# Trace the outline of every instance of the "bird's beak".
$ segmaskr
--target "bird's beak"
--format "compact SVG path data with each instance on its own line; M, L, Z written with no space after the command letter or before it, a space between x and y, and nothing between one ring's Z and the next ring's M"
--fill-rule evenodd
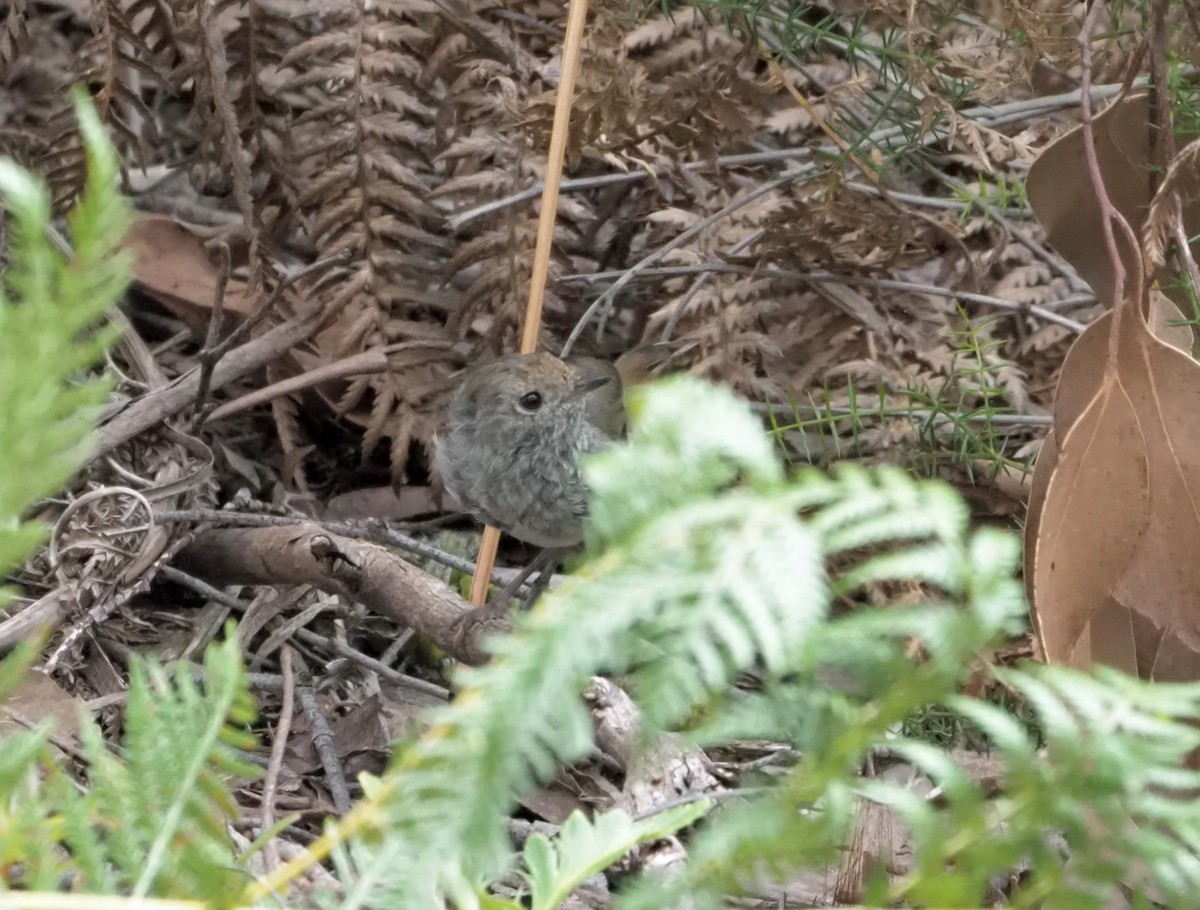
M605 385L612 379L608 376L601 375L578 380L575 384L569 396L572 399L583 397Z

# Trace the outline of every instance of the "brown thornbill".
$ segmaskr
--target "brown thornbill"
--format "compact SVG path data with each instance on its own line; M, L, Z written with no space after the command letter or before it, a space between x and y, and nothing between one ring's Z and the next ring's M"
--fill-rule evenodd
M579 457L602 450L625 432L624 385L640 380L667 357L664 345L632 350L615 364L591 357L565 361L547 353L515 354L468 369L452 398L444 428L436 438L435 467L448 491L475 517L519 539L548 550L535 564L554 559L583 540L582 522L587 512L587 493L579 467ZM492 603L502 608L513 590L507 590Z

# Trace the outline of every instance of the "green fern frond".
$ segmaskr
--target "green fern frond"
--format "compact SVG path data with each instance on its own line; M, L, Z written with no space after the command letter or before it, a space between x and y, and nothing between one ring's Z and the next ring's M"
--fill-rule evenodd
M530 891L530 910L555 910L589 877L606 869L639 844L662 839L695 822L708 811L709 805L703 800L693 804L680 806L637 822L620 810L602 813L589 820L579 810L571 814L554 840L537 833L531 835L526 844L523 854Z
M46 187L8 160L0 160L0 187L12 225L9 264L0 283L0 451L5 453L6 470L0 472L0 569L7 570L24 558L41 538L44 528L18 520L38 498L56 493L85 460L93 427L108 387L106 380L84 376L116 338L116 328L103 325L103 317L127 287L128 256L117 249L130 217L128 205L114 187L120 166L92 108L76 94L76 108L86 143L89 174L87 189L70 219L71 258L54 248L47 235L51 222L51 201Z
M86 375L114 339L114 329L104 327L102 318L123 292L127 281L126 257L116 251L130 216L128 206L115 188L119 164L91 105L77 92L75 106L85 141L88 167L88 188L70 222L71 258L59 251L51 241L51 197L45 185L7 159L0 161L0 188L11 229L6 268L0 280L0 452L4 452L5 468L0 474L0 576L21 562L45 536L44 525L20 519L39 498L55 493L85 461L94 424L108 387L104 380ZM5 738L0 758L0 869L23 864L23 886L56 889L69 866L59 844L73 817L39 798L38 779L45 778L44 790L78 798L72 784L49 751L46 727ZM39 636L23 644L0 664L0 697L22 681L45 643ZM0 606L8 598L0 589Z
M1038 750L1027 729L1007 712L973 699L954 697L948 704L981 729L1004 764L1003 793L989 800L946 753L922 743L894 741L890 747L921 768L943 789L940 809L882 782L865 783L864 794L894 807L919 836L915 870L888 889L883 899L925 903L977 899L990 876L1001 874L1023 859L1036 870L1031 890L1018 896L1018 906L1030 906L1050 895L1084 906L1101 906L1117 881L1139 888L1154 887L1162 904L1183 907L1200 886L1200 815L1193 807L1200 774L1186 766L1186 759L1200 743L1194 723L1200 716L1200 685L1151 685L1104 669L1091 676L1060 668L1038 667L999 674L1035 708L1046 737L1046 748ZM956 874L943 874L948 862Z
M5 738L0 758L0 887L55 891L67 880L72 887L104 894L133 893L208 899L223 907L245 881L236 866L225 826L235 807L228 791L228 779L258 774L235 751L251 744L243 732L254 711L233 635L207 652L203 687L183 668L170 680L162 670L138 663L132 671L123 760L113 753L93 723L84 723L81 733L90 785L83 792L48 747L46 728ZM41 539L45 528L19 519L38 498L57 492L86 459L94 426L109 383L88 373L115 339L116 329L103 318L127 285L128 255L117 251L131 214L116 185L120 165L90 105L77 93L75 101L87 152L88 183L69 218L70 257L57 250L50 238L51 201L45 187L9 162L0 161L0 184L12 226L7 268L0 283L0 445L6 468L0 472L0 571L10 570ZM29 669L43 642L32 640L0 664L0 694L12 688Z
M114 330L103 326L104 315L124 291L128 265L117 249L130 216L128 206L115 188L119 165L90 104L77 92L75 105L87 149L88 188L71 220L69 235L75 253L69 259L50 242L51 202L47 187L10 161L0 159L0 187L11 229L6 258L9 264L0 280L0 452L4 452L5 468L0 474L0 574L5 574L28 555L46 534L42 524L20 520L39 498L56 493L85 460L94 424L108 387L106 381L86 375L114 339ZM72 784L49 751L46 727L5 738L0 758L0 869L20 864L25 887L56 889L69 866L59 845L72 816L39 799L38 778L45 778L44 790L77 798ZM28 672L44 643L40 636L25 643L0 664L0 697L12 689ZM0 606L8 598L0 589Z
M385 833L378 844L345 853L355 881L371 881L374 900L405 907L430 906L441 894L466 908L484 899L480 885L503 873L512 861L503 821L518 795L591 748L592 728L581 694L590 677L601 672L628 676L649 730L675 726L723 698L736 674L763 661L771 677L815 672L829 660L828 607L825 526L838 546L868 543L907 548L934 537L943 565L934 575L946 583L952 601L939 610L906 613L909 625L883 622L886 669L877 685L894 687L898 660L905 660L899 631L924 631L951 617L973 572L963 540L967 513L944 488L933 489L897 474L808 475L788 482L755 418L727 392L682 377L647 390L635 405L630 442L592 459L585 469L593 488L592 559L519 621L519 634L496 641L491 664L462 672L463 692L454 704L434 715L434 731L404 751L377 790L376 822ZM828 775L833 780L924 697L945 692L961 674L971 654L1014 620L1011 612L989 625L976 617L973 627L952 636L957 662L929 661L926 685L893 700L841 750ZM1011 549L989 569L1011 575L1017 552ZM986 598L1000 596L989 585L975 586ZM924 513L914 521L901 520L914 506ZM848 510L844 504L857 496L865 502ZM867 571L857 582L884 577ZM1019 593L1007 608L1020 611Z
M4 757L20 755L23 764L12 763L17 774L0 774L0 861L23 870L15 883L26 889L57 890L64 875L78 888L94 893L201 899L216 907L229 907L245 882L226 828L237 811L228 787L232 779L256 779L259 770L240 757L239 750L254 746L243 730L255 715L232 624L223 643L211 646L206 653L202 687L184 666L173 677L152 663L135 663L131 675L122 758L113 752L93 722L83 723L80 735L87 766L88 787L82 792L45 748L44 731L5 740Z

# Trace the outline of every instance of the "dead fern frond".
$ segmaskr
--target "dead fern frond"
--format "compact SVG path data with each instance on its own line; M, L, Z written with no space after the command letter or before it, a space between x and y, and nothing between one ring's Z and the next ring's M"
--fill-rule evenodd
M422 0L354 1L325 8L314 31L280 57L279 69L284 75L279 91L296 101L292 130L298 176L296 203L319 257L348 256L348 272L362 277L363 289L339 322L337 348L343 355L404 341L406 320L415 318L444 320L445 314L428 309L428 289L440 279L441 263L452 247L442 235L442 218L429 196L434 179L429 151L434 142L435 100L422 80L423 62L435 43L438 6ZM364 451L368 451L400 424L394 417L406 407L387 376L374 376L366 383L373 397L365 413ZM365 388L359 383L342 406L358 408ZM399 475L403 461L392 468Z
M159 0L95 0L96 38L79 54L86 64L76 78L100 86L93 99L103 120L111 126L128 151L136 152L140 163L144 163L145 154L155 136L156 119L143 98L145 78L162 90L171 91L171 75L178 61L179 51L171 7Z
M222 4L223 9L208 0L194 0L188 9L189 23L188 35L196 48L196 54L185 70L194 85L193 106L204 129L204 150L216 150L213 163L227 175L233 197L242 216L244 229L253 237L255 226L253 194L251 183L249 155L242 138L243 134L234 105L234 93L229 79L230 61L228 57L225 30L218 24L220 12L226 11L241 19L230 3ZM250 84L256 83L256 74L250 72ZM245 6L252 8L256 5L252 1Z
M250 261L255 268L261 268L264 259L257 252L260 241L282 241L295 226L293 215L297 194L289 152L288 124L293 107L281 88L280 63L286 50L294 47L306 33L303 29L319 27L319 10L310 3L280 3L273 0L188 0L180 14L183 32L192 52L175 76L178 83L192 85L192 115L201 137L195 154L201 167L196 176L208 195L232 196L251 244Z
M28 36L27 9L27 0L10 0L6 17L3 26L0 30L0 77L4 74L15 59L23 43Z
M877 196L857 191L846 185L804 184L795 190L792 198L766 219L766 239L757 253L802 269L868 274L912 265L926 260L939 239L929 221L911 218L901 209L887 203Z
M1165 176L1150 205L1142 232L1142 237L1149 260L1155 266L1160 265L1165 261L1168 244L1183 232L1181 219L1184 211L1195 204L1200 195L1200 140L1193 140L1181 149L1170 163Z
M406 301L397 289L414 276L394 273L384 254L393 248L429 255L447 245L435 232L440 216L429 203L428 162L424 153L432 138L429 126L434 116L425 93L416 82L421 67L415 62L429 35L409 14L414 4L353 2L331 10L325 18L323 31L289 50L279 65L296 71L284 84L283 91L296 92L310 85L322 84L327 96L297 116L294 131L301 174L299 205L308 222L312 238L323 256L349 250L354 263L361 263L371 274L370 290L380 307L403 306Z
M95 86L93 98L98 115L110 129L124 162L133 161L144 167L148 162L147 156L157 138L157 119L145 98L154 91L173 94L171 76L180 57L172 8L161 0L94 0L93 19L94 37L79 50L75 68L63 81L63 106L47 127L48 137L46 156L42 169L52 189L56 210L63 210L75 198L85 179L83 150L65 94L70 81Z

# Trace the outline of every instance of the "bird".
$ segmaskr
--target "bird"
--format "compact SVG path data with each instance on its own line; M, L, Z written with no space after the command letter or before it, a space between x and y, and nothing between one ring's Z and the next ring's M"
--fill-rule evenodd
M545 352L510 355L467 371L450 402L444 431L435 439L435 468L447 490L475 517L523 541L545 548L569 548L583 541L582 521L586 511L586 490L579 470L578 457L606 449L623 425L620 378L615 368L599 360L575 366Z
M505 609L509 598L537 567L552 564L583 541L583 523L587 513L587 492L578 459L605 449L626 434L625 387L643 380L668 357L669 347L657 343L632 350L613 363L596 357L577 357L566 361L546 352L512 354L467 369L451 397L443 429L434 437L434 467L445 488L477 519L527 543L544 548L542 554L485 607L475 610L473 620L484 621L488 610Z

